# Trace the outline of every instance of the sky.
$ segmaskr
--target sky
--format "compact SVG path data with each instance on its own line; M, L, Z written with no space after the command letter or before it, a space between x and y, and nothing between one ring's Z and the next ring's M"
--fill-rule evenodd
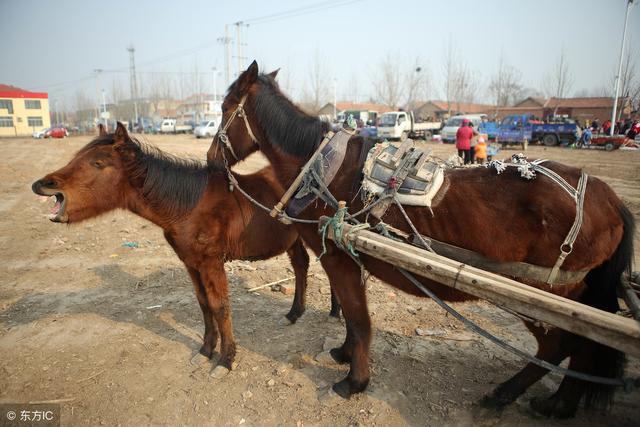
M196 72L202 92L213 93L214 67L219 70L215 78L218 93L225 88L225 46L220 41L228 24L229 36L235 38L236 22L248 23L242 27L244 67L254 58L265 73L280 67L279 81L288 94L299 99L309 87L313 68L319 66L331 102L334 87L338 101L356 98L361 102L375 93L383 58L391 57L401 71L410 70L416 63L431 80L430 98L442 99L443 63L450 45L473 72L480 85L477 100L487 100L486 88L501 55L509 65L520 70L524 86L538 89L564 49L573 79L572 93L609 86L618 63L626 0L451 0L447 1L409 0L394 2L387 0L178 1L122 0L99 1L89 0L0 0L0 59L0 82L29 90L48 92L51 99L71 109L79 91L96 100L103 88L108 100L117 89L129 95L129 45L135 46L135 60L142 93L148 90L152 78L166 76L174 81L174 91L188 92L185 79L194 85ZM637 0L629 15L628 45L640 68L640 6ZM236 45L232 44L231 75L237 73ZM104 70L96 82L94 69Z

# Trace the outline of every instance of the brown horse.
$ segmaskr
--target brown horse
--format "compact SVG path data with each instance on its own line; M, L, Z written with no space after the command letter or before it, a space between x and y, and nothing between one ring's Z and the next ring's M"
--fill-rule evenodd
M304 312L309 258L295 228L278 224L271 220L265 212L258 210L237 192L229 193L226 171L208 167L203 162L178 158L131 139L122 125L118 124L115 133L107 135L101 126L101 135L81 149L67 165L35 182L31 187L36 194L56 197L55 212L50 219L55 222L76 223L118 208L128 210L154 223L163 229L165 238L185 265L194 285L196 295L203 314L205 327L204 342L198 353L211 359L220 334L221 342L220 357L211 375L220 376L231 370L236 350L232 327L224 262L236 259L254 260L270 258L286 251L291 261L296 277L296 289L292 308L286 316L293 323ZM272 204L283 191L269 167L251 175L234 175L240 185L250 189L262 203ZM339 309L334 305L332 314L337 315Z
M407 207L406 212L421 234L473 251L497 262L523 262L549 268L554 265L560 254L560 247L575 219L577 203L546 176L539 176L533 181L524 180L511 168L500 175L487 167L449 170L441 193L433 200L433 214L426 208ZM259 75L255 60L230 87L223 104L226 138L215 138L207 156L209 166L222 165L225 158L231 163L259 149L269 159L279 180L285 188L291 184L329 129L329 125L297 108L280 90L275 80L275 73ZM563 267L566 271L590 271L580 283L552 287L523 277L516 277L530 284L609 312L618 310L616 288L623 271L631 268L634 218L610 188L599 179L589 177L584 204L584 220L571 254L567 257ZM333 386L333 390L345 398L366 388L370 378L369 359L371 328L359 266L332 243L328 243L328 252L320 259L341 304L346 322L346 339L342 346L330 351L336 361L351 364L348 376ZM569 368L593 375L616 378L622 375L623 353L558 329L546 333L532 324L526 324L538 340L538 358L557 364L569 357ZM565 376L557 392L548 398L531 400L534 409L549 416L572 417L583 396L587 405L609 406L614 388L584 382ZM361 208L356 182L361 176L363 138L354 135L349 142L344 160L329 189L336 199L350 201L352 213ZM502 384L482 401L483 406L498 410L514 400L549 371L529 363L516 375ZM388 283L410 294L423 296L394 266L361 253L359 258L368 271ZM308 246L317 254L322 251L322 242L315 224L298 224L297 228ZM469 300L469 296L430 280L420 280L442 298L452 301ZM545 166L559 174L575 188L581 173L578 169L549 161ZM382 219L394 227L410 232L409 225L394 204ZM300 218L313 219L335 213L323 203L314 203L301 213ZM244 110L238 108L244 99Z

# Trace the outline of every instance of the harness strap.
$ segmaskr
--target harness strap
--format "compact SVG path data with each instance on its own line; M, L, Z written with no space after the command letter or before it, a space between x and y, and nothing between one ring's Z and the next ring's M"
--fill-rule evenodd
M313 164L315 163L316 159L323 149L329 142L334 135L334 131L328 131L314 153L301 170L299 174L287 190L280 200L273 208L270 213L270 216L274 218L279 217L283 218L282 216L284 208L287 204L298 188L304 177Z
M573 245L579 233L583 221L584 213L583 208L585 192L588 178L587 174L583 170L575 191L576 207L576 216L573 224L570 230L560 248L560 255L558 258L547 279L548 284L553 285L560 269L566 258L572 251Z

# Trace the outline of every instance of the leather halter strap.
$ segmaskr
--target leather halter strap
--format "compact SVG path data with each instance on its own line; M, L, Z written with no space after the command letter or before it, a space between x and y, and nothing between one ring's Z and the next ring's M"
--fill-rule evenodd
M227 131L230 126L236 117L240 117L243 118L248 135L255 144L259 146L258 141L253 132L249 123L244 107L248 94L245 94L241 99L235 110L233 112L222 128L218 130L216 138L218 142L228 149L234 158L238 161L240 160L233 149L228 136Z

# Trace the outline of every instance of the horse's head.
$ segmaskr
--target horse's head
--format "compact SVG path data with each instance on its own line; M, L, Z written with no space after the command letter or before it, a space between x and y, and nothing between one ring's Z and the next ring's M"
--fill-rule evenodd
M53 222L67 223L76 222L91 218L119 207L123 207L127 178L123 171L123 156L127 155L125 147L130 140L125 127L119 122L114 134L107 134L104 128L100 125L100 135L81 149L67 165L58 170L48 174L32 184L32 191L38 195L55 197L55 205L49 218Z
M208 163L214 165L222 165L226 161L228 165L232 165L245 158L260 148L259 144L262 134L254 113L255 98L260 90L260 78L276 79L277 71L259 77L258 64L254 60L249 67L245 70L229 88L228 93L222 104L223 117L218 131L207 154Z

